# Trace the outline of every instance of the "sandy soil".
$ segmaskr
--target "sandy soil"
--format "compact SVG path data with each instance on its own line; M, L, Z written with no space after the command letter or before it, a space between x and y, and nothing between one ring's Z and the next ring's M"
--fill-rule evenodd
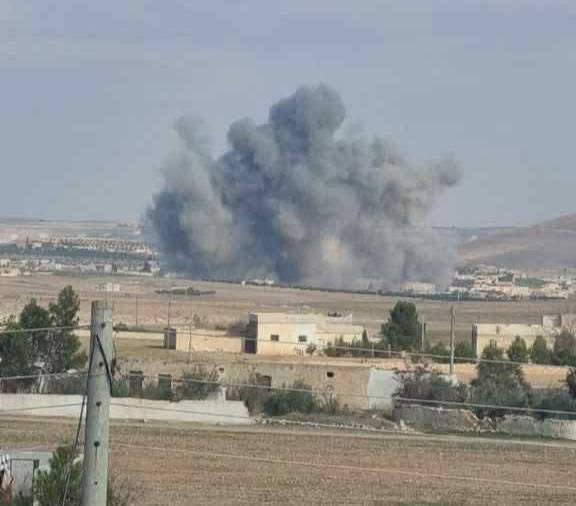
M573 464L576 453L576 445L542 441L516 442L457 437L375 435L363 433L276 429L258 427L243 429L206 427L191 425L122 425L113 425L111 432L111 458L113 473L128 485L135 493L133 504L154 505L303 504L488 505L573 504L575 475ZM0 442L2 449L37 446L49 448L72 437L74 427L71 421L3 421Z

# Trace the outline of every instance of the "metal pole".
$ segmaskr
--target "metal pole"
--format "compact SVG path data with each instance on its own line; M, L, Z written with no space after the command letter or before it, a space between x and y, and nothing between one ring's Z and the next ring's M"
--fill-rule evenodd
M92 305L91 324L91 340L90 344L91 366L88 382L86 421L86 431L84 449L81 506L106 506L107 496L108 450L109 438L109 417L111 388L109 374L113 351L112 332L113 328L112 317L112 303L108 301L94 301Z
M454 363L455 341L455 308L456 307L452 306L450 312L450 375L454 375Z

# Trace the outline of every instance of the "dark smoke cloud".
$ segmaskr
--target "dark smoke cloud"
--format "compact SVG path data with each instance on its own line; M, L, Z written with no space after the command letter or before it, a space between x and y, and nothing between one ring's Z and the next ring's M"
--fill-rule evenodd
M202 123L192 118L180 118L174 126L182 142L182 150L169 160L164 169L164 187L155 197L149 213L163 251L175 265L201 277L242 279L270 277L279 281L328 286L364 287L371 281L389 289L406 280L428 281L442 284L451 273L454 249L452 242L431 229L419 226L440 192L458 182L461 173L451 160L420 167L412 166L385 141L356 136L348 138L335 135L345 119L345 108L337 92L324 85L316 87L303 87L271 107L267 124L258 125L246 118L230 125L228 134L229 150L217 160L211 156Z

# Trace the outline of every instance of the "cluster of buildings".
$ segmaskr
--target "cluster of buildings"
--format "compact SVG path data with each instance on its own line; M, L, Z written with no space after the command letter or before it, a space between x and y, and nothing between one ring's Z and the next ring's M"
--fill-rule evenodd
M557 275L549 277L533 277L526 273L519 271L486 266L480 266L469 272L457 273L448 291L451 294L473 299L486 300L544 299L568 299L576 295L576 279L568 275Z
M160 263L156 260L127 260L116 262L96 261L80 258L61 258L57 259L43 256L36 257L0 258L0 277L8 277L27 276L33 273L58 273L119 275L142 276L154 276L160 274Z
M352 315L331 315L304 313L276 313L257 312L249 314L245 335L234 338L224 332L199 330L188 327L171 328L166 330L164 344L166 348L187 351L201 349L265 355L298 355L311 354L337 342L349 344L361 341L366 330L363 326L353 323Z

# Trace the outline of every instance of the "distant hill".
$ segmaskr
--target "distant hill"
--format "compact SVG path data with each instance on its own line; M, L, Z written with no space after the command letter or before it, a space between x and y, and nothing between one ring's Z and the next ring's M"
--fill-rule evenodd
M529 270L576 268L576 214L560 217L556 219L525 227L517 227L493 230L489 232L474 234L469 230L462 234L462 242L459 249L459 265L484 263L501 267L514 268Z

